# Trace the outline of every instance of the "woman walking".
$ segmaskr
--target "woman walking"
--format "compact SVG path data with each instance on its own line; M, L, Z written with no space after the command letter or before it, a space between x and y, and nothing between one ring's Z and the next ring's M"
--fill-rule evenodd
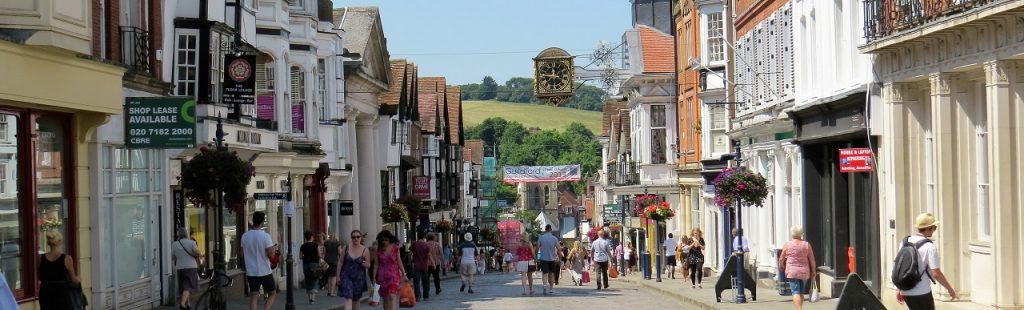
M319 246L315 239L312 231L307 230L303 233L306 241L300 248L300 257L303 263L303 267L304 277L303 286L306 290L309 304L315 304L319 283L319 279L322 274L321 264L322 260L320 255Z
M583 286L582 274L586 265L587 258L587 252L582 246L580 241L576 241L573 246L568 255L570 261L572 266L572 270L574 273L574 281L577 286Z
M72 257L63 253L63 237L61 233L55 230L51 230L45 233L46 243L50 250L41 256L38 272L40 284L39 289L39 309L46 310L82 309L84 305L75 305L72 287L78 287L81 281L75 270Z
M635 264L634 254L635 250L633 245L631 241L626 241L626 246L624 250L624 259L626 264L625 273L627 276L630 272L634 272L633 268Z
M523 289L522 295L533 294L532 284L533 284L532 270L531 269L535 259L534 253L534 247L527 237L520 240L520 245L516 251L516 270L521 273L521 278Z
M796 310L801 310L803 302L803 294L806 293L808 288L806 284L815 277L816 273L811 272L816 269L816 263L812 248L809 242L802 240L803 234L803 229L801 225L796 225L791 228L791 234L792 240L786 243L780 256L779 265L784 267L783 271L791 287L794 305Z
M363 236L361 231L357 230L353 230L350 236L351 240L350 245L339 250L339 259L338 264L340 272L338 277L339 281L337 294L344 299L344 310L358 310L361 298L363 293L366 289L366 272L370 265L371 258L368 250L363 244Z
M687 256L687 267L691 281L691 288L702 288L703 273L704 255L703 251L705 244L702 232L699 228L692 228L691 235L687 243L689 247L689 253Z
M180 295L179 309L191 309L191 294L199 289L198 274L198 260L201 256L196 242L190 239L186 229L182 227L177 229L178 240L172 246L172 261L175 266L178 291Z
M403 280L409 280L406 276L404 265L399 253L398 239L389 230L384 230L377 234L377 262L372 271L374 283L380 285L379 295L381 296L385 310L394 310L398 308L399 286Z

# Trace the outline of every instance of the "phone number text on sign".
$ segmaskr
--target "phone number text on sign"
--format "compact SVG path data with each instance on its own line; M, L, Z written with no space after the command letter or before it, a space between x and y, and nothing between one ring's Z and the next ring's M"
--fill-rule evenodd
M839 150L839 164L840 172L844 173L851 172L868 172L873 171L873 157L871 149L867 148L848 148Z

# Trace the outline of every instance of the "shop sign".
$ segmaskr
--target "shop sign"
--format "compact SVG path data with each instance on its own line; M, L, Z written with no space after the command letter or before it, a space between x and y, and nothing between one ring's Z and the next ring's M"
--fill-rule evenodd
M223 82L222 102L226 104L239 104L248 105L255 104L255 83L254 72L256 59L256 55L245 55L237 56L233 54L226 54L224 60L226 75Z
M579 181L581 177L580 165L563 165L559 166L508 166L504 167L504 183L518 183L523 182L527 183L546 182L569 181Z
M257 110L257 119L266 120L275 120L274 111L274 96L270 94L258 96L256 100Z
M125 141L128 148L174 149L181 148L191 148L196 145L195 102L193 98L187 97L127 97L125 105Z
M179 188L172 190L172 200L175 224L175 228L185 227L185 205L184 190Z
M352 216L354 213L354 205L352 201L341 201L337 204L339 216Z
M266 193L253 193L253 200L287 200L289 192L268 192Z
M414 195L416 199L423 200L427 200L431 198L430 177L428 176L414 176Z
M839 150L839 164L840 172L846 173L849 172L869 172L873 170L873 161L871 148L847 148Z

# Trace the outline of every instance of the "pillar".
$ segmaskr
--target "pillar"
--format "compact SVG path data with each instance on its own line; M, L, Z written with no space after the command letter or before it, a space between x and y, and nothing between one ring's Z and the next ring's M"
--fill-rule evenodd
M359 183L359 204L355 206L358 211L358 216L360 229L372 240L382 228L378 223L381 211L379 190L380 186L380 179L376 153L375 129L377 116L357 119L356 128L356 152L359 160L354 163L357 168L358 179L354 181Z
M1015 169L1019 162L1015 162L1016 138L1019 134L1013 115L1015 103L1011 101L1010 85L1008 73L1014 71L1013 62L1001 61L985 62L987 114L990 152L988 161L990 192L989 216L991 225L993 257L995 261L995 300L997 306L1008 306L1014 304L1020 291L1016 284L1021 272L1018 268L1019 257L1016 256L1016 249L1020 241L1022 232L1019 225L1015 220L1020 198L1015 185Z
M945 266L960 266L963 262L962 255L958 255L963 246L956 245L967 244L970 238L968 232L963 230L963 225L956 224L960 217L959 213L962 206L958 202L957 174L961 167L959 158L955 150L957 144L954 117L956 113L953 98L954 89L960 89L961 78L959 74L951 73L932 73L929 78L931 106L931 120L933 136L933 160L932 165L935 188L934 206L935 214L940 220L948 223L938 232L938 238L944 240L951 239L960 240L938 248ZM968 291L968 286L963 282L961 273L951 272L946 275L951 284Z

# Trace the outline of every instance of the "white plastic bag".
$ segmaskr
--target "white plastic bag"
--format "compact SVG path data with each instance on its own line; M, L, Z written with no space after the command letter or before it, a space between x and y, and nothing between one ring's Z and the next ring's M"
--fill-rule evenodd
M817 284L812 279L812 286L810 296L810 302L816 302L820 300L820 293Z
M379 293L380 288L380 284L374 284L372 288L371 289L371 297L369 302L369 306L376 306L380 305L381 299L381 297Z

